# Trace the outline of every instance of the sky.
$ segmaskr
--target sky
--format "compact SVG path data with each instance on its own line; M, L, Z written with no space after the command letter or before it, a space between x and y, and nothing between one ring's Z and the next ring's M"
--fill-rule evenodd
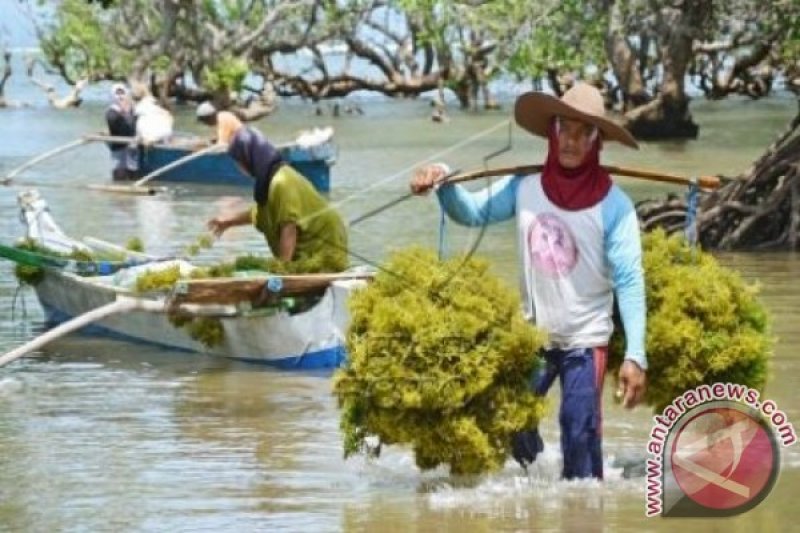
M26 13L28 6L35 4L35 0L0 0L0 43L7 44L13 48L25 48L37 46L37 40L33 29L33 25L29 19Z

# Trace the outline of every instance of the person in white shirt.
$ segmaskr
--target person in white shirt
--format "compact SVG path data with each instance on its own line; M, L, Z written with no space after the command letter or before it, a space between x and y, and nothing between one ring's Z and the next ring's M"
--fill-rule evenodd
M613 330L612 311L616 296L626 340L625 359L619 373L625 407L633 407L642 399L646 385L645 327L646 311L641 247L637 214L630 199L598 163L603 141L616 141L633 148L639 148L631 134L605 117L603 98L597 88L578 82L561 99L539 92L524 93L515 104L515 120L523 129L547 139L550 147L542 174L507 177L487 189L472 193L458 185L446 184L436 189L439 202L450 218L461 224L477 226L516 217L525 314L549 335L542 368L533 376L532 385L537 394L545 395L558 376L562 390L560 413L563 478L603 477L602 449L602 390L609 340ZM523 467L534 461L544 446L536 428L514 436L511 453ZM410 183L413 193L424 194L449 172L445 164L433 164L417 170Z
M174 118L168 110L160 106L144 84L137 84L133 86L132 95L135 103L134 112L136 116L136 134L140 143L146 146L161 142L167 142L172 138Z

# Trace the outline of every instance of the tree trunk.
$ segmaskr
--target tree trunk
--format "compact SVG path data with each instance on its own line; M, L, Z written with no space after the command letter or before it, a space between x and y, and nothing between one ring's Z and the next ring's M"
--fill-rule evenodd
M663 77L658 96L649 103L633 109L626 114L626 126L634 136L640 139L654 139L697 138L699 127L693 120L689 108L689 99L685 92L684 81L691 52L692 42L688 39L666 46L662 57Z
M693 120L689 111L689 99L685 92L684 82L689 64L692 58L694 41L711 15L712 0L686 0L673 7L665 7L656 13L657 21L656 25L663 73L657 97L651 102L635 109L626 114L626 126L637 138L646 139L685 138L697 138L698 126Z
M11 53L4 49L2 53L3 57L3 66L2 73L0 73L0 109L8 106L5 96L5 87L8 80L12 76L11 59Z
M634 109L625 115L625 125L636 138L648 140L663 139L693 139L697 138L699 127L693 120L689 111L689 97L667 93L663 93L649 103Z
M787 131L775 141L747 172L732 180L717 191L702 198L698 206L697 227L700 242L704 247L730 249L798 248L800 244L800 99L798 113ZM686 201L673 197L665 200L640 203L636 207L645 230L663 226L670 233L683 230L686 219Z
M35 72L35 68L40 62L35 59L31 59L28 64L27 73L32 83L40 88L44 91L51 106L56 109L62 110L80 106L82 102L81 92L88 84L88 79L82 79L77 81L70 89L67 95L63 97L59 97L54 86L36 77Z
M471 108L472 101L471 94L471 85L465 77L456 81L451 87L459 102L460 109L466 110Z
M623 112L647 103L652 99L646 90L641 73L644 67L641 63L641 58L646 57L646 53L635 54L627 39L628 31L625 27L625 23L620 2L613 2L609 18L609 26L605 42L606 54L609 59L610 65L618 84L617 89L618 93L613 99L619 103ZM641 35L640 46L647 47L647 41ZM637 67L637 58L639 63Z

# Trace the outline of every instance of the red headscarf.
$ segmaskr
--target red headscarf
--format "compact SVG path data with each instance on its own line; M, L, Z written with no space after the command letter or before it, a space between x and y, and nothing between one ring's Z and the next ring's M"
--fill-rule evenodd
M549 128L548 143L548 154L541 178L543 189L549 200L562 209L573 211L590 208L600 202L607 194L612 184L609 174L599 165L599 153L602 147L602 143L599 131L595 138L590 149L579 166L573 169L569 169L562 167L558 160L559 146L556 119L553 119Z

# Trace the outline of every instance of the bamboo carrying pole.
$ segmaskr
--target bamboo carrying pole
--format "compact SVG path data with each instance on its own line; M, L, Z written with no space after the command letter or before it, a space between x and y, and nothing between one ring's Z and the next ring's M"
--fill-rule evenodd
M413 190L383 204L351 220L348 225L351 227L368 219L418 194L422 194L434 187L449 184L454 184L477 180L481 178L511 175L525 175L541 172L544 165L539 164L504 167L492 169L486 169L464 173L455 171L437 180L426 189ZM707 191L717 189L720 185L722 180L715 176L703 176L696 178L691 178L644 169L603 165L601 166L611 174L654 181L684 185L697 184L701 190Z
M133 311L164 312L164 303L132 298L118 297L115 301L94 309L67 321L0 357L0 367L1 367L42 347L50 342L92 323L116 314L125 313Z
M617 166L601 165L609 174L614 175L682 185L689 185L695 182L702 190L714 190L720 186L722 180L715 176L703 176L692 178L645 169ZM486 177L509 175L523 175L541 172L544 165L540 164L535 164L475 171L455 175L441 180L436 185L466 182Z

